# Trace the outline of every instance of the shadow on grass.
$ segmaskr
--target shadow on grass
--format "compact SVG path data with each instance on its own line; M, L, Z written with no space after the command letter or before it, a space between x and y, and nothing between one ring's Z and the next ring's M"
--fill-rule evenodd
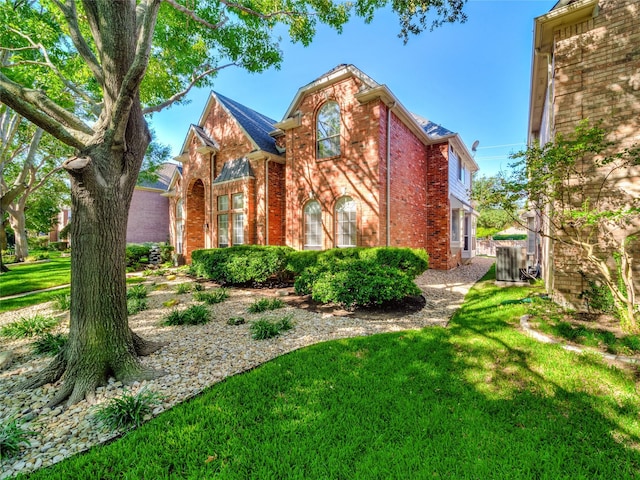
M524 289L485 290L475 289L448 329L434 328L322 343L288 354L249 372L227 379L194 399L163 414L122 439L37 473L30 478L393 478L636 478L640 473L637 418L640 412L632 373L612 368L591 357L578 356L555 347L536 343L513 328L510 319L526 312L526 304L501 304L505 300L522 298Z

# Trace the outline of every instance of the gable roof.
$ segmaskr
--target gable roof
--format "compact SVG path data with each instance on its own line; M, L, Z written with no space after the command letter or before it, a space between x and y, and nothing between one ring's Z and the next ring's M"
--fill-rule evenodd
M203 127L206 118L214 102L218 102L228 114L238 125L252 144L255 150L259 150L279 156L281 154L276 147L276 140L268 134L275 129L276 121L219 93L212 91L202 113L197 125L192 124L183 144L177 159L188 152L188 145L193 135L197 136L203 146L216 150L220 150L220 145Z
M274 138L268 134L274 130L276 121L254 110L216 92L212 92L219 100L220 102L235 119L258 147L261 150L278 155L279 153L276 148Z
M225 162L219 175L214 179L212 183L215 184L247 178L255 176L247 158L243 157L230 161Z
M156 172L157 180L153 182L145 181L141 182L137 187L148 189L167 191L170 185L172 180L175 173L179 168L179 166L173 163L166 162L161 164Z
M446 137L453 135L455 135L455 133L438 124L435 123L421 116L411 113L417 123L421 126L427 135L432 138L435 139Z

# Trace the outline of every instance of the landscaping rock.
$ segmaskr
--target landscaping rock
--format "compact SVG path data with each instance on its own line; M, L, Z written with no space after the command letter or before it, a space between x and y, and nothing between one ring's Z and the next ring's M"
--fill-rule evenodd
M5 369L12 363L13 359L13 353L10 351L0 351L0 371L4 370Z

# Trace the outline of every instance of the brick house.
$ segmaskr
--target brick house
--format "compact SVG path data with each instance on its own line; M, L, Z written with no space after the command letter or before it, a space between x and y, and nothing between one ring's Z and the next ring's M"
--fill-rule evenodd
M385 85L379 84L352 65L339 66L299 89L281 121L272 120L222 95L212 92L198 123L190 126L178 159L183 164L182 174L171 186L171 220L181 228L173 228L172 243L180 246L188 261L194 249L242 244L287 245L297 249L323 249L354 246L402 246L426 249L430 256L430 267L450 270L475 255L475 213L470 202L471 177L478 167L459 135L408 111Z
M178 165L166 162L162 164L157 171L157 180L152 182L143 182L135 187L132 198L127 225L126 243L168 242L170 238L169 207L169 200L165 195Z
M624 148L640 141L640 0L561 0L546 14L535 19L529 125L529 144L537 141L543 144L552 140L557 133L570 134L581 119L589 119L592 124L601 120L602 127L610 133L608 138L616 143L616 148ZM580 308L578 297L586 288L585 279L578 273L582 268L579 255L565 246L542 238L540 248L543 274L548 289L559 302ZM610 179L629 196L637 197L640 193L639 171L625 171L617 178ZM631 248L634 258L639 259L640 250L637 240ZM640 275L635 274L636 290L640 291ZM636 259L634 268L639 272L640 264Z

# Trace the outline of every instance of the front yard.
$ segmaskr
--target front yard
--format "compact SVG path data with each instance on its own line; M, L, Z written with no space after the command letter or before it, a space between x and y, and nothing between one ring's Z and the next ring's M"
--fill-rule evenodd
M493 270L471 292L447 328L435 327L329 341L304 348L278 357L250 371L227 378L192 399L178 405L120 439L36 472L30 478L380 478L637 478L640 474L640 411L635 368L608 365L596 354L579 354L536 342L519 330L519 317L531 311L530 304L518 301L541 292L534 287L497 288L493 283ZM282 338L267 341L277 348L303 326L296 326ZM174 338L194 327L172 327L166 334ZM224 357L223 347L212 345L211 355L218 355ZM337 322L330 317L313 321ZM183 365L184 374L192 367Z

